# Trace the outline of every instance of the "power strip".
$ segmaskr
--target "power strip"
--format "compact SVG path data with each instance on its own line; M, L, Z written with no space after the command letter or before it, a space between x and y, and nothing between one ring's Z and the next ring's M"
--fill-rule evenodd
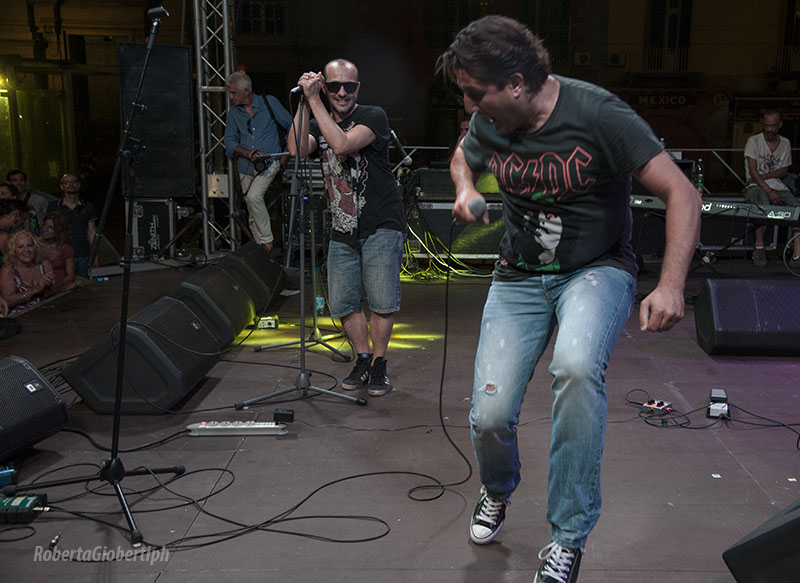
M190 424L186 427L189 431L189 435L193 436L250 435L284 435L289 432L285 424L272 422L252 421L204 421Z
M672 409L672 402L659 400L655 400L651 399L641 405L643 412L647 413L658 414L662 414L666 412L670 412Z

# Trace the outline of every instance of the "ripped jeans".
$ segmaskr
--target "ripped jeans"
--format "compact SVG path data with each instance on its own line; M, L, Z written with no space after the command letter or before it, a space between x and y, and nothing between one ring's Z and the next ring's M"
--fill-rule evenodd
M473 396L470 416L471 434L481 482L497 498L509 497L521 480L517 438L519 415L528 382L558 323L558 328L550 370L553 396L547 519L551 523L553 540L565 547L581 547L599 518L601 505L600 472L607 411L605 373L611 351L630 314L635 294L635 277L621 269L605 266L582 269L568 274L536 275L521 281L493 281L485 304L475 365Z

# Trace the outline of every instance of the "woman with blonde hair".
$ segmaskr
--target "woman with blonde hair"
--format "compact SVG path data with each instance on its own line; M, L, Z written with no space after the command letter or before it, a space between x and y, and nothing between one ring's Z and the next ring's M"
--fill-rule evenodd
M11 235L7 242L6 251L3 257L3 266L0 270L0 291L12 313L25 309L38 302L43 298L54 293L54 275L52 265L47 261L42 259L41 248L41 243L32 233L25 231L20 231Z

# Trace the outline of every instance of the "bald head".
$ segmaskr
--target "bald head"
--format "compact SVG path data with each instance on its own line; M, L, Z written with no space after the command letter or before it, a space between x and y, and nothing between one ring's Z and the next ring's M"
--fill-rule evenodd
M346 77L354 81L358 81L358 68L351 62L344 59L334 59L325 65L323 72L326 79L330 79L339 74L345 74Z

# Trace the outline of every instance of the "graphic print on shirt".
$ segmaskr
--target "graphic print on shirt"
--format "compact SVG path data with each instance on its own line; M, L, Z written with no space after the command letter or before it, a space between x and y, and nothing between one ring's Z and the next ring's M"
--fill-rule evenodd
M569 156L565 159L556 152L546 152L535 158L524 161L515 153L509 153L504 160L496 150L492 155L488 167L497 177L502 189L508 194L517 196L548 207L571 193L586 193L594 184L596 179L585 176L585 170L592 160L592 156L580 146L574 148ZM541 249L538 254L539 266L531 266L520 257L516 260L517 268L540 270L558 269L557 250L563 230L562 218L550 208L546 210L528 210L523 217L523 231L532 236Z
M587 193L597 180L583 175L594 157L580 146L576 146L566 160L556 152L546 152L537 157L525 161L517 154L511 151L504 160L499 152L494 151L487 167L496 176L501 187L508 194L523 197L527 197L535 193L543 193L553 196L555 200L560 200L566 193Z
M785 163L783 155L777 155L774 153L769 153L767 154L759 154L757 164L757 169L760 174L765 174L782 168Z
M330 202L331 218L331 227L338 232L350 233L356 230L358 226L358 218L366 203L364 192L368 178L367 159L358 152L348 155L338 156L330 149L324 137L320 135L319 144L324 179ZM352 126L343 130L348 131Z

